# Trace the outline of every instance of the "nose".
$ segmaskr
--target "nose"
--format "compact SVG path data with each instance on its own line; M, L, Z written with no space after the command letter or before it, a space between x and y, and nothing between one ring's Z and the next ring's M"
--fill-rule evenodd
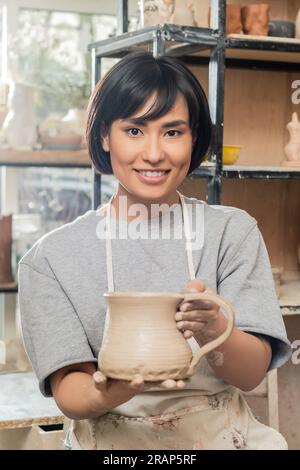
M150 162L154 164L161 161L165 158L163 149L160 140L158 136L153 135L146 139L145 144L143 155L144 160Z

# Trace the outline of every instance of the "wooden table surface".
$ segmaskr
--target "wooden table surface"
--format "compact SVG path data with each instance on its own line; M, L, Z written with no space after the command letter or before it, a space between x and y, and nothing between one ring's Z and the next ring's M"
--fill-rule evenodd
M38 382L33 372L22 372L6 373L0 373L0 429L6 429L26 427L30 426L34 424L41 425L58 424L63 423L63 416L53 398L45 398L41 393L38 386Z

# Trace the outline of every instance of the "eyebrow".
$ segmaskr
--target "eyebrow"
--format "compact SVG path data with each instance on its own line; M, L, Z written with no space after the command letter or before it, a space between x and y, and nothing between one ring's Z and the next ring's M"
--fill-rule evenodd
M172 127L176 127L181 125L185 125L187 126L189 125L187 121L181 119L177 119L177 120L170 121L165 123L161 126L163 129ZM133 118L129 119L125 119L121 121L125 121L134 125L141 125L146 126L148 121L146 119L140 118Z

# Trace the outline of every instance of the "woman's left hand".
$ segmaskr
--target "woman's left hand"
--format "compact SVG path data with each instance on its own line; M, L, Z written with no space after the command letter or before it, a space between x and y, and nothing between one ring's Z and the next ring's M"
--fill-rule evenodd
M183 334L186 339L194 336L197 341L201 345L214 339L221 335L226 330L227 324L227 320L220 310L219 305L212 301L208 300L196 300L192 301L183 301L179 307L179 311L176 312L175 319L177 323L177 327ZM213 290L209 288L200 280L191 280L185 287L182 293L194 293L198 292L214 294Z

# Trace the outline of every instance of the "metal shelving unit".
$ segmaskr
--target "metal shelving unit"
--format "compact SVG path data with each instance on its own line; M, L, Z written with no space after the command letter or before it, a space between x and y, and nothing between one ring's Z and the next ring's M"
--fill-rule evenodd
M288 39L253 37L242 35L225 35L226 0L211 0L211 28L204 28L166 24L153 26L129 33L127 32L128 18L127 0L118 0L118 35L114 38L90 44L89 49L92 55L93 79L93 88L101 76L101 60L106 57L121 58L130 52L141 50L149 51L156 57L166 55L179 57L188 64L208 66L208 96L215 137L207 160L188 177L207 179L207 200L209 204L221 204L222 178L237 179L267 179L300 180L300 170L283 167L227 166L222 165L224 103L224 76L226 67L286 71L300 71L300 41ZM95 209L101 202L101 176L94 171L94 192L93 205ZM292 302L287 298L281 307L284 314L294 314L300 312L300 299Z

